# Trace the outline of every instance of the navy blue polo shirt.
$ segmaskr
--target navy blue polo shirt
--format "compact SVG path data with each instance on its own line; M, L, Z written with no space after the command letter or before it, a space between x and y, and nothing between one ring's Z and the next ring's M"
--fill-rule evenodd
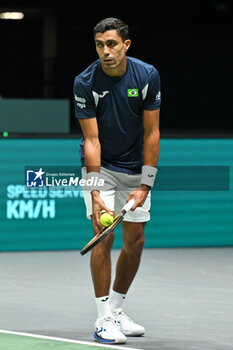
M132 174L141 172L141 168L143 164L143 110L155 110L160 108L161 99L160 88L160 80L158 72L153 66L137 59L127 56L127 65L125 74L119 78L111 77L104 73L101 67L100 60L97 60L74 79L74 98L75 114L76 118L97 118L101 148L101 165L106 168L112 170ZM82 165L85 166L84 151L84 139L82 138L80 145L80 153Z

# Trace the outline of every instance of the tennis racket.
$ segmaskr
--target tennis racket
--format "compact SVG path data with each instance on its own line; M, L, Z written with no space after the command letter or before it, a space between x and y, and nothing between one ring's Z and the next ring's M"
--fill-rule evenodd
M134 203L134 199L131 199L130 201L125 204L121 211L114 219L113 223L109 226L104 228L89 242L87 244L80 252L81 256L85 254L98 244L100 242L115 229L118 225L123 219L125 214L133 207Z

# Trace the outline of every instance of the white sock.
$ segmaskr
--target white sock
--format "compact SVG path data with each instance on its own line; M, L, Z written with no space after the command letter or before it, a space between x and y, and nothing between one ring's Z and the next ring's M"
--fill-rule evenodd
M119 293L113 290L112 289L110 296L109 302L110 306L110 310L113 311L116 309L121 308L126 297L126 294Z
M109 296L101 296L103 297L99 297L95 298L97 308L98 318L102 318L110 316L112 316L109 303Z

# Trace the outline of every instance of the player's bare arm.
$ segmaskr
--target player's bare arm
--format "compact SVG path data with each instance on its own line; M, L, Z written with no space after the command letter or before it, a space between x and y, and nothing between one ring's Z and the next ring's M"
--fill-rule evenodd
M143 164L155 167L157 166L159 155L159 142L160 138L159 125L159 119L160 109L156 109L158 110L151 110L153 111L145 110L144 109L143 116L144 136L143 157Z
M80 119L80 123L85 140L84 145L84 151L87 173L92 172L100 172L101 160L101 146L99 141L98 132L98 127L96 118L92 118L90 119ZM99 196L99 191L95 190L92 193L93 218L98 229L101 225L99 221L100 213L102 210L109 212L111 211L106 207L104 203Z
M85 161L86 163L87 173L92 172L100 172L101 160L101 148L98 135L98 127L96 118L92 118L90 119L81 119L79 120L85 140L84 145Z
M152 110L153 111L144 110L143 115L144 137L143 156L143 165L147 165L149 166L156 167L158 162L159 154L159 142L160 138L159 125L159 119L160 109ZM127 199L134 198L135 203L133 207L133 211L137 206L142 206L150 190L149 186L142 184L137 189L131 192Z

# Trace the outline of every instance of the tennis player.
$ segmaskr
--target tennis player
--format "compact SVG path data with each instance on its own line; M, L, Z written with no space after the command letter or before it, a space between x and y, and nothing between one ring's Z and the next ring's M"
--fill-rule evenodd
M153 66L135 58L126 55L131 43L128 32L128 27L122 20L114 18L108 18L99 22L94 29L94 36L97 54L99 58L74 79L75 116L79 119L83 134L80 146L80 152L84 178L96 177L105 179L106 187L102 189L97 186L92 186L88 191L84 191L84 198L88 217L92 220L95 235L102 228L99 219L102 209L113 214L119 212L126 202L133 198L135 203L131 211L126 214L122 223L123 245L117 262L115 281L110 292L111 276L111 261L110 254L114 239L113 233L108 236L92 250L91 259L91 270L98 316L95 324L94 339L103 343L125 343L128 336L142 336L145 332L144 327L133 322L124 312L122 306L129 288L135 276L139 266L144 243L144 231L146 222L150 220L150 191L153 186L157 171L157 164L159 153L159 140L160 82L159 74Z

